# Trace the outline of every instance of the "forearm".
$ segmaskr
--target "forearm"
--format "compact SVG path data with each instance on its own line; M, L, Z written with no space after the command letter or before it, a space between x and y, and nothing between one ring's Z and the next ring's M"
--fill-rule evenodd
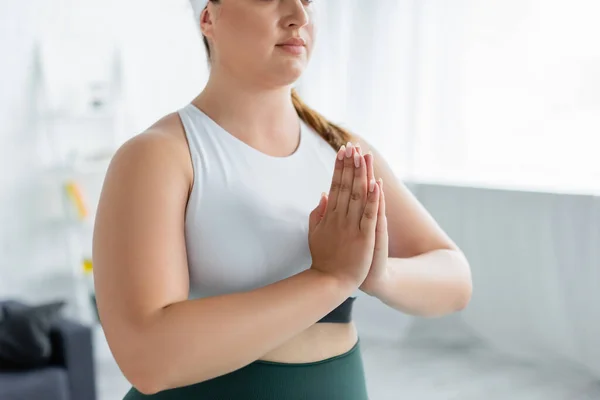
M254 361L312 325L344 301L352 292L353 288L341 285L335 279L314 270L309 270L290 278L250 292L231 294L202 299L186 301L169 306L160 313L144 331L139 334L138 365L147 366L147 370L140 375L140 384L145 386L145 391L150 393L201 382L238 369Z
M388 262L387 275L381 281L372 295L391 307L412 315L431 317L441 316L464 309L470 300L472 288L470 268L468 262L461 252L450 250L436 250L410 258L390 258Z

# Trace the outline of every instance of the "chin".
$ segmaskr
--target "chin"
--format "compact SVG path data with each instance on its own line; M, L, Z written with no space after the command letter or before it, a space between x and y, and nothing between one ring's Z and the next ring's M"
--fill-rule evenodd
M284 63L271 70L273 71L269 74L274 84L278 86L285 86L290 85L294 83L301 77L304 72L306 68L306 62L299 60L295 60L293 61Z

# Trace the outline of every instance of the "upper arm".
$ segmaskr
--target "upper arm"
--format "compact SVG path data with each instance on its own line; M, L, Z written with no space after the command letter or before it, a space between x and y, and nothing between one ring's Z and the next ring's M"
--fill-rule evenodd
M125 143L114 156L109 167L102 190L95 222L93 244L94 278L98 309L104 330L116 356L121 355L131 341L131 334L148 319L170 304L187 299L189 288L187 261L184 234L184 217L191 180L186 168L185 149L178 139L163 132L148 132L137 136Z
M438 249L457 249L457 247L424 207L420 203L407 187L397 178L387 162L383 158L379 152L363 139L355 136L356 140L366 152L371 151L374 156L374 171L376 179L382 178L386 204L386 214L388 222L389 252L391 257L406 258L415 256Z

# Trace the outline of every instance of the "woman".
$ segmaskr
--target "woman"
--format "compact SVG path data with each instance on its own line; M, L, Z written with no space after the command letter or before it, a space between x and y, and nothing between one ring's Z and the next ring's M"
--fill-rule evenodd
M107 174L97 213L94 238L95 283L100 316L109 345L122 371L133 387L125 399L322 399L367 400L358 336L351 318L352 302L361 291L376 297L389 306L412 315L434 316L452 313L465 307L471 296L470 267L460 251L401 183L366 141L334 125L303 104L291 87L307 66L314 40L312 0L192 0L211 63L210 79L201 93L184 108L159 120L145 132L126 142L114 156Z

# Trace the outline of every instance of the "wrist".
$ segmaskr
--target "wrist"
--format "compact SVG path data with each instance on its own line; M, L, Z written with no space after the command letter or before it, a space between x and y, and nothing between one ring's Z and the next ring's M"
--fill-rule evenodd
M334 274L327 273L315 268L311 267L307 272L314 274L320 281L334 293L342 293L349 296L359 287L358 283L352 281L349 277L345 278L333 275Z
M360 287L363 292L373 297L383 297L390 280L389 272L387 269L376 275L368 276L367 278Z

